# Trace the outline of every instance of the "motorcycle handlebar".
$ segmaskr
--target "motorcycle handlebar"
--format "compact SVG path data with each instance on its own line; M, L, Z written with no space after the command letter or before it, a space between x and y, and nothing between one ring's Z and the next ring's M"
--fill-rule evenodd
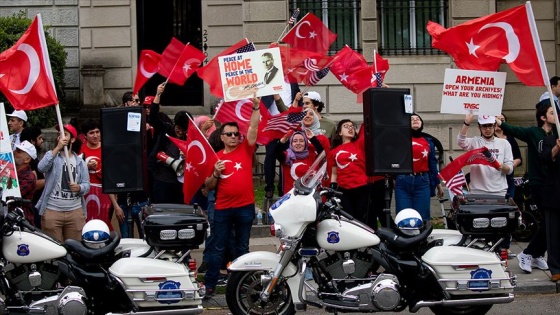
M348 213L341 209L340 205L338 200L333 200L334 197L339 197L343 196L343 193L333 189L325 187L320 192L320 196L325 196L332 201L331 205L329 208L335 212L342 215L348 219L350 220L354 220L354 217Z
M8 213L6 217L8 222L13 223L19 226L26 228L31 231L36 231L36 228L28 222L27 222L23 216L17 213L17 211L12 211Z

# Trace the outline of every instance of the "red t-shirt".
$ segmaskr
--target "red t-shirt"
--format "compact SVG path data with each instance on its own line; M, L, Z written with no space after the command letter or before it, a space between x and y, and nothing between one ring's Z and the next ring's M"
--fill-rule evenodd
M308 157L304 159L296 159L290 167L286 163L282 163L283 187L283 193L286 193L293 188L295 180L299 178L304 175L315 160L316 156L310 153Z
M364 146L364 137L360 137L356 141L343 144L333 149L329 154L329 158L333 167L337 167L337 182L339 186L345 189L351 189L366 185L368 182L368 177L366 174L366 168Z
M95 170L91 169L88 169L89 174L90 178L90 183L102 185L102 174L101 172L102 168L101 157L102 155L101 146L96 149L92 149L87 146L87 144L84 144L81 149L81 151L84 155L84 157L86 164L91 160L97 161L97 167Z
M237 148L230 152L225 154L223 149L217 153L218 158L225 162L225 168L222 172L217 188L215 210L223 210L229 208L234 208L254 204L253 172L252 165L255 146L249 146L247 141L243 141Z
M413 172L428 172L429 168L428 162L430 149L429 145L427 141L423 136L418 138L414 137L412 139L412 146L413 168Z

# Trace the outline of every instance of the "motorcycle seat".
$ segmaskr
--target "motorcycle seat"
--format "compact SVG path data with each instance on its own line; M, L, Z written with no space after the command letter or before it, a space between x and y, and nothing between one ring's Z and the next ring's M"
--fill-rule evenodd
M110 255L114 255L114 249L119 245L121 237L114 231L110 231L110 239L108 243L105 247L97 249L93 249L85 246L82 242L74 239L67 239L64 244L64 246L67 250L73 257L81 259L81 260L94 262L99 260L104 259Z
M412 249L418 246L422 242L426 240L431 233L433 228L431 223L427 222L423 231L419 235L409 236L404 236L398 233L391 229L383 227L378 228L377 233L376 233L380 239L386 242L389 246L394 247L401 249Z

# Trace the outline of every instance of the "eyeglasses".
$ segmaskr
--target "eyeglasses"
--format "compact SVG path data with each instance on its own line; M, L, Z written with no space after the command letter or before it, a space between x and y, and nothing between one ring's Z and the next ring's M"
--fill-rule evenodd
M343 128L351 130L351 129L355 129L356 127L355 125L351 124L345 124L341 126L343 127Z
M136 103L140 103L140 99L130 99L127 101L135 102Z
M479 126L483 129L490 129L494 128L494 124L483 124L485 125L481 125Z
M238 132L226 132L222 133L222 135L227 135L225 136L230 137L234 136L237 137L241 134Z

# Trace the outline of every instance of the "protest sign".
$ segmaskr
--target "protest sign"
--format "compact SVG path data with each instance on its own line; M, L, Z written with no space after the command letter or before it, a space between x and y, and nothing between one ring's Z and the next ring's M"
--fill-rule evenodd
M252 97L255 92L258 97L263 96L277 94L283 91L284 79L282 66L279 48L272 48L243 53L219 57L218 60L223 88L223 92L225 101L233 101Z
M4 105L5 104L0 102L0 190L2 190L1 198L5 201L7 196L21 197L15 164L9 134Z
M495 115L501 114L506 78L506 73L489 71L479 71L455 69L446 69L442 94L441 113L462 114L466 114L470 113L474 114Z

